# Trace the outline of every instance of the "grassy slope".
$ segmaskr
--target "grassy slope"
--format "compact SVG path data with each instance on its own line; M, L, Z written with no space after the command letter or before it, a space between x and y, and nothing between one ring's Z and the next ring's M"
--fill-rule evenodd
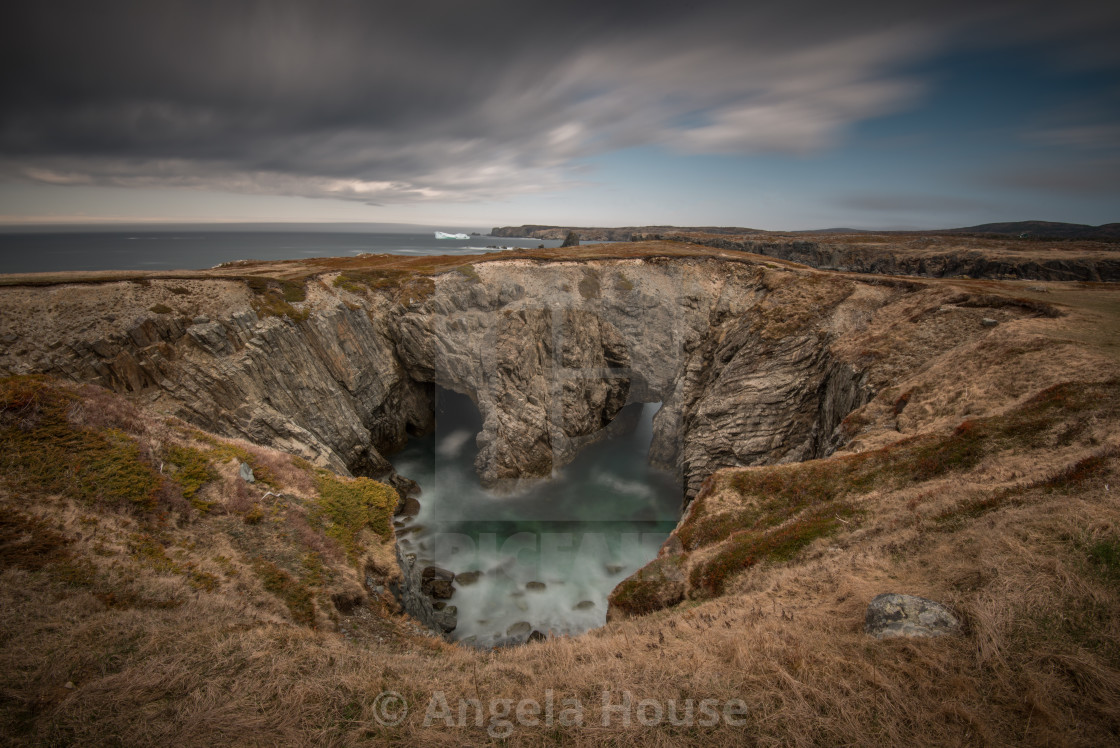
M435 689L454 704L461 698L580 698L586 728L521 727L520 743L661 744L1110 743L1120 735L1120 506L1116 501L1117 393L1103 361L1116 361L1114 292L1055 283L1046 299L1070 305L1063 321L1022 319L987 338L956 345L909 320L903 308L893 341L854 340L882 377L900 377L851 421L859 452L809 464L719 472L681 533L684 563L667 571L688 581L689 597L676 607L613 623L586 636L491 653L464 650L424 635L397 613L390 598L360 592L364 573L388 583L393 572L376 501L333 499L330 479L276 452L219 439L142 411L101 390L18 380L5 382L0 522L0 730L12 743L353 744L371 741L443 745L489 742L486 726L423 726L423 709ZM749 708L744 727L601 726L602 690L630 690L636 699L743 699ZM950 604L966 621L962 637L912 642L870 640L861 629L865 604L885 590L921 594ZM375 696L394 689L413 704L405 724L389 729L376 722ZM942 345L944 356L900 374L893 362L913 347ZM247 460L271 485L248 487L235 476L238 461ZM74 449L52 453L61 434ZM113 483L118 467L133 480ZM1044 345L1023 342L1045 331ZM263 290L283 300L284 286Z

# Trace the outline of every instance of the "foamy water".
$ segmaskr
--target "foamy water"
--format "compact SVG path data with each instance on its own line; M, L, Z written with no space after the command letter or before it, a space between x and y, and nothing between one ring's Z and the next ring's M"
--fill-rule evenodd
M465 396L441 392L437 409L437 426L434 436L416 440L392 459L397 471L421 483L421 510L416 517L397 522L402 551L415 554L421 566L435 565L457 573L479 572L456 580L456 591L448 603L458 609L458 625L452 636L467 644L486 646L525 640L532 631L557 634L577 634L605 623L607 594L621 581L653 558L676 522L680 504L680 487L672 477L647 465L647 454L652 432L651 422L659 404L643 405L637 428L630 434L594 444L547 481L536 483L514 495L495 495L480 486L473 465L477 451L474 438L481 423L476 409Z

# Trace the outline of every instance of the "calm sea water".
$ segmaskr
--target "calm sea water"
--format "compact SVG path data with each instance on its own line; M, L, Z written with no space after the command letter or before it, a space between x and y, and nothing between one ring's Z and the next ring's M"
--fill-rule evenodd
M235 260L280 260L348 256L364 253L384 253L408 255L453 254L481 254L501 247L514 248L556 247L562 242L473 235L467 240L436 240L432 231L421 233L377 233L321 231L150 231L34 232L0 232L0 273L49 272L72 270L157 270L202 269Z
M660 405L646 404L633 432L613 437L587 448L548 481L538 482L516 495L497 495L481 487L473 467L477 451L475 437L482 425L476 406L464 395L438 391L435 434L411 441L403 451L390 457L397 471L419 482L421 511L415 518L397 520L402 551L416 555L421 566L436 565L456 573L479 572L477 581L457 588L449 603L458 609L458 625L452 637L466 644L485 647L525 640L531 631L574 635L606 623L607 596L616 585L652 559L678 520L682 488L672 476L649 467L647 455L652 437L652 419Z

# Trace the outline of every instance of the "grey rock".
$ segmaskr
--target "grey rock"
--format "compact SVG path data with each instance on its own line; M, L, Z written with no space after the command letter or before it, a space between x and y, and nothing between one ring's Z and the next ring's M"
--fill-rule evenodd
M404 517L413 517L417 515L421 508L419 501L410 496L402 501L398 506L397 515Z
M981 318L981 325L987 327L993 327L999 324L997 320L989 318Z
M513 638L519 637L528 636L533 629L530 623L523 621L512 624L506 631L506 636Z
M421 588L424 593L433 598L440 600L450 599L454 592L453 581L455 577L454 573L445 569L434 566L426 566L421 573Z
M401 581L392 585L392 591L404 610L424 625L436 632L449 633L457 627L457 615L452 606L447 606L441 611L435 610L432 599L423 592L421 570L416 566L414 554L405 554L398 544L397 551L397 561L402 573Z
M595 602L588 600L584 600L579 602L574 606L574 610L589 610L595 608Z
M455 575L454 580L455 584L466 587L477 582L481 576L481 571L469 571L461 573Z
M256 482L256 480L251 466L246 463L241 462L239 466L239 476L245 481L251 484Z
M960 629L959 619L945 606L932 600L905 594L885 593L877 596L872 600L867 609L864 628L865 632L880 639L895 637L930 637L958 633Z

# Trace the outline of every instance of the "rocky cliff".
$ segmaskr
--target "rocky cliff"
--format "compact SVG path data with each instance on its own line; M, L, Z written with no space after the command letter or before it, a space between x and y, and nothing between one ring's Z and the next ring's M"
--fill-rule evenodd
M816 272L702 255L665 257L654 254L634 259L520 259L480 262L436 275L413 289L414 278L362 283L335 271L309 275L291 305L261 302L279 291L227 279L117 281L100 285L9 288L0 293L7 345L0 369L12 373L45 372L128 392L206 430L284 449L339 472L378 476L392 473L386 456L431 426L435 385L471 396L483 417L477 472L487 486L510 489L520 480L546 477L606 432L605 428L627 403L661 402L650 455L653 462L677 471L690 498L707 475L722 467L791 462L827 455L845 440L837 425L890 379L852 336L866 335L876 310L895 303L937 304L941 297L915 283L877 284ZM981 334L971 326L957 335Z
M596 439L627 402L662 402L650 457L680 473L691 496L705 476L718 467L798 460L829 453L839 419L869 396L859 367L834 356L829 320L856 288L850 281L712 258L580 261L576 262L495 261L437 275L428 295L403 303L387 289L336 282L337 273L308 279L304 299L289 307L291 314L270 313L253 293L232 280L115 282L99 286L8 289L3 296L9 345L0 366L12 373L46 372L129 392L207 430L289 450L340 472L381 476L392 470L385 456L431 425L434 385L465 393L476 402L483 418L478 471L484 483L500 488L524 479L546 477ZM97 321L74 330L73 319ZM115 298L110 315L101 307Z

